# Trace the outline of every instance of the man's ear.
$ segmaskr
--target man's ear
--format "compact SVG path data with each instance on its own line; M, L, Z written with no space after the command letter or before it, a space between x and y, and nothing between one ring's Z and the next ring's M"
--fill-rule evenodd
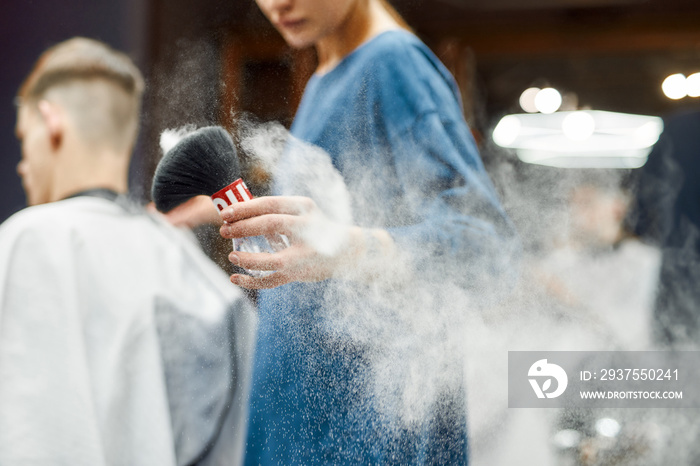
M41 100L38 104L39 111L47 127L50 140L51 147L54 151L59 149L63 141L65 127L65 123L63 115L59 108L54 104L46 100Z

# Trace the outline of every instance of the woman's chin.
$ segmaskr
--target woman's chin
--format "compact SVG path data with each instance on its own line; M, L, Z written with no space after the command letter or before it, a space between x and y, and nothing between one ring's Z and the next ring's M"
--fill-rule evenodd
M289 46L295 49L303 49L314 45L315 41L313 37L312 39L308 34L290 33L286 33L282 33L284 39Z

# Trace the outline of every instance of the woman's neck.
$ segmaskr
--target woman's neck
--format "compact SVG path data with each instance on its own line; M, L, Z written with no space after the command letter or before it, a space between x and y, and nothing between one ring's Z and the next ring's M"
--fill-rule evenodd
M373 0L357 1L343 22L333 31L316 42L315 46L318 57L318 66L316 72L320 74L324 74L332 70L349 54L364 43L382 32L393 29L400 29L399 25L377 1Z

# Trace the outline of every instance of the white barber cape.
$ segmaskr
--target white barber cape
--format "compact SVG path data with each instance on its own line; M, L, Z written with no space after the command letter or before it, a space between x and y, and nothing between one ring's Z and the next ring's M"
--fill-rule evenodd
M112 200L82 196L22 210L0 226L0 465L138 465L239 464L244 447L247 394L255 319L242 294L188 236L156 217Z

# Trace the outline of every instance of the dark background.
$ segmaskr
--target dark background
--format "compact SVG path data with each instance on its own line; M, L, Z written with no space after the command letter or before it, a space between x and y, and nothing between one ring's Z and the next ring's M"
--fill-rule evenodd
M14 136L15 112L12 102L17 89L40 53L51 44L79 35L100 39L130 54L144 71L148 82L142 129L132 171L132 190L145 201L153 168L158 158L157 136L162 129L186 123L220 123L233 126L232 112L249 112L264 120L274 119L289 124L315 59L312 51L290 51L260 13L252 0L62 0L23 0L4 7L0 22L0 222L24 206L24 196L15 168L20 157L19 146ZM696 98L671 101L664 97L659 86L667 74L700 72L700 1L689 0L393 0L394 4L421 38L436 52L456 77L464 98L465 114L477 136L486 141L491 127L505 113L518 111L518 96L527 86L553 86L576 95L580 107L662 116L684 107L696 105ZM483 152L488 166L489 151Z

